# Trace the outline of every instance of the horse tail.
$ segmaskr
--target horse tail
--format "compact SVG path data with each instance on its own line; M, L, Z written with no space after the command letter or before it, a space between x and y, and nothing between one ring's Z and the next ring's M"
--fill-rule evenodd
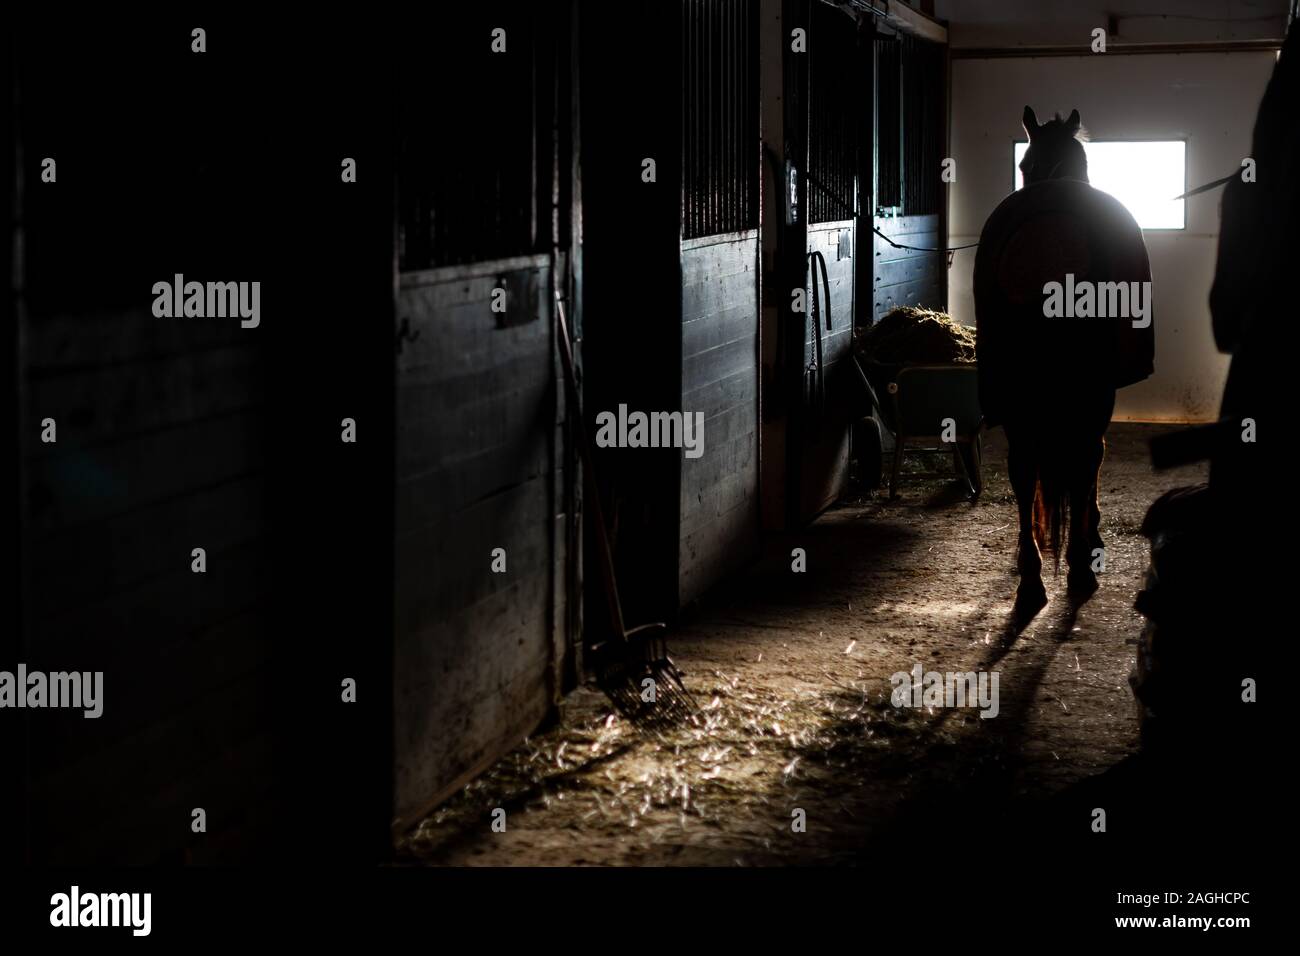
M1052 555L1055 570L1059 573L1065 518L1069 505L1068 485L1062 478L1061 471L1054 461L1049 460L1041 463L1035 489L1033 508L1033 532L1035 540L1041 550Z

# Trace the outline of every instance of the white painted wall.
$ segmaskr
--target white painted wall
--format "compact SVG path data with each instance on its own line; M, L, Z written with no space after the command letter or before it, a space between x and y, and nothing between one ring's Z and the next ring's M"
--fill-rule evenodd
M952 60L951 156L957 160L957 180L948 187L950 245L976 241L986 218L1011 189L1012 143L1024 135L1019 121L1025 104L1033 106L1041 120L1077 108L1092 139L1187 139L1187 187L1193 187L1231 173L1249 153L1256 110L1275 61L1274 54L1254 52L977 59ZM1216 418L1228 360L1213 347L1208 302L1217 246L1220 189L1187 200L1187 228L1182 231L1147 231L1145 237L1152 265L1156 336L1155 376L1119 392L1115 420L1207 421ZM949 308L955 319L974 324L972 281L974 249L958 252L950 272Z

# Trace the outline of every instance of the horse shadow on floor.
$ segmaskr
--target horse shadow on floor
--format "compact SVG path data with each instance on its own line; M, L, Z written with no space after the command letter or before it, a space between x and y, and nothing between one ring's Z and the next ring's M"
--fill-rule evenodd
M1049 606L1050 622L1027 643L1022 643L1013 659L1007 658L1015 643L1001 640L990 647L975 669L1000 672L999 710L996 719L971 721L968 710L948 707L937 710L932 717L903 725L915 736L903 746L881 750L877 758L868 754L861 765L849 769L854 775L879 780L884 777L897 779L898 798L884 820L877 820L870 838L858 850L862 857L908 852L918 833L986 833L993 829L1007 829L1023 800L1017 790L1023 748L1028 740L1033 709L1038 706L1037 692L1049 667L1075 627L1079 609L1076 603L1064 601L1057 607ZM895 708L886 700L879 705L877 725L885 722ZM861 806L861 813L880 815L879 807ZM852 733L855 728L846 726L843 733Z

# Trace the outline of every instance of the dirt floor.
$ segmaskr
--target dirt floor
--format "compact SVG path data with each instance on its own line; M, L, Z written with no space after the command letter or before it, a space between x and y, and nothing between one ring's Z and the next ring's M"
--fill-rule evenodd
M1147 564L1147 542L1136 533L1147 507L1164 490L1204 479L1199 466L1155 475L1147 464L1146 442L1159 426L1115 425L1110 429L1101 498L1107 563L1100 590L1074 614L1064 595L1064 576L1045 575L1051 601L1018 636L1009 629L1016 542L1014 500L1007 482L1001 431L985 436L985 493L974 506L964 500L943 456L913 456L898 501L881 491L849 496L801 534L770 540L764 561L691 613L671 635L669 646L702 710L694 722L651 737L613 716L598 690L583 687L569 697L563 723L527 741L414 829L400 847L400 861L438 865L758 865L855 862L905 845L920 833L958 841L994 837L1007 815L1107 769L1137 749L1137 722L1128 678L1141 619L1131 607ZM992 720L969 708L895 708L889 676L919 663L928 671L997 671L1000 710ZM807 572L792 572L790 551L805 548ZM505 832L491 827L496 808L505 810Z

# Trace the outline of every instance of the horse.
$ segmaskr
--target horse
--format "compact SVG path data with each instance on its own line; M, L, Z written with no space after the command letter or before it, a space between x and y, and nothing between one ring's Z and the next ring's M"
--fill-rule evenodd
M1003 425L1008 444L1007 468L1018 506L1018 586L1015 605L1021 617L1034 614L1048 602L1042 579L1043 551L1049 551L1058 572L1068 514L1068 592L1073 600L1085 600L1098 588L1096 570L1104 570L1104 544L1100 532L1099 476L1117 388L1145 379L1153 371L1153 324L1148 310L1144 325L1125 315L1065 319L1048 306L1049 289L1118 288L1110 283L1147 283L1136 288L1150 292L1150 268L1140 228L1120 202L1090 185L1078 109L1040 124L1028 105L1021 119L1030 144L1020 166L1026 185L1003 200L984 225L976 257L974 281L980 404L987 425Z

